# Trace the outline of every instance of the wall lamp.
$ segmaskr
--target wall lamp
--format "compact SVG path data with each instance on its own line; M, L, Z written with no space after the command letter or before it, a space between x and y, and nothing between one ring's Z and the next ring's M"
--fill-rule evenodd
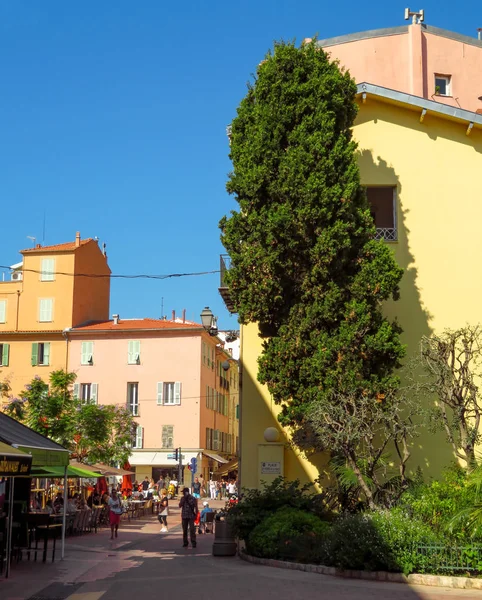
M205 307L201 313L200 317L202 325L207 332L212 336L216 336L218 334L217 319L209 307Z

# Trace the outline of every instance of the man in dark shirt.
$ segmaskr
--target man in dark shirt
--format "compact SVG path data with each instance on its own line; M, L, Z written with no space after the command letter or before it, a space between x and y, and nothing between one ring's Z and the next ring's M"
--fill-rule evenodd
M142 483L143 496L146 497L147 497L147 493L149 488L149 477L148 479L147 475Z
M183 495L180 501L179 506L181 509L182 526L183 536L183 547L188 547L188 527L189 529L191 545L194 549L196 546L196 535L194 522L197 516L198 510L198 504L196 499L190 493L189 488L183 488Z

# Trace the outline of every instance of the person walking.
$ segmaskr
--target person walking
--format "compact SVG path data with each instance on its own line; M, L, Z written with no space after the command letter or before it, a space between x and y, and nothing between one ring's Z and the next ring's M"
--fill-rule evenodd
M141 485L142 485L142 489L143 495L144 498L148 498L147 497L149 486L149 477L146 476L144 480Z
M182 528L183 534L183 547L188 547L188 527L189 529L190 539L192 548L196 548L196 539L195 524L194 522L197 517L198 511L198 506L197 499L190 494L189 488L184 488L182 492L183 495L179 503L179 507L181 508Z
M215 481L212 479L210 479L209 484L210 498L211 500L215 500L216 498L216 494L217 490L216 481Z
M110 497L108 501L109 511L109 519L111 530L111 540L118 537L118 529L122 512L122 506L120 498L115 490L113 490Z
M163 488L161 491L161 497L159 511L159 520L162 526L160 532L168 532L167 523L167 517L169 514L169 506L168 508L169 503L168 499L167 490Z
M200 482L198 477L195 477L192 488L192 494L196 499L200 499L201 497L201 491L202 487L201 482Z

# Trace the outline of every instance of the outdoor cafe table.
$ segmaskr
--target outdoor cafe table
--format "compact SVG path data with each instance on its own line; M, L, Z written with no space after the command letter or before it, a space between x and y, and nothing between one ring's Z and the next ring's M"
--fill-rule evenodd
M132 512L132 517L133 519L137 512L137 516L139 516L139 509L143 508L146 502L146 500L131 500L129 503L129 508L128 510Z

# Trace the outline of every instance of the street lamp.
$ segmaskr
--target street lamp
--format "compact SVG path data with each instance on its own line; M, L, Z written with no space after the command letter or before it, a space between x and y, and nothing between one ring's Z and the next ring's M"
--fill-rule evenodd
M205 307L201 313L200 318L201 316L201 321L202 325L207 332L212 336L216 336L218 334L217 321L217 317L215 317L213 313L209 307Z

